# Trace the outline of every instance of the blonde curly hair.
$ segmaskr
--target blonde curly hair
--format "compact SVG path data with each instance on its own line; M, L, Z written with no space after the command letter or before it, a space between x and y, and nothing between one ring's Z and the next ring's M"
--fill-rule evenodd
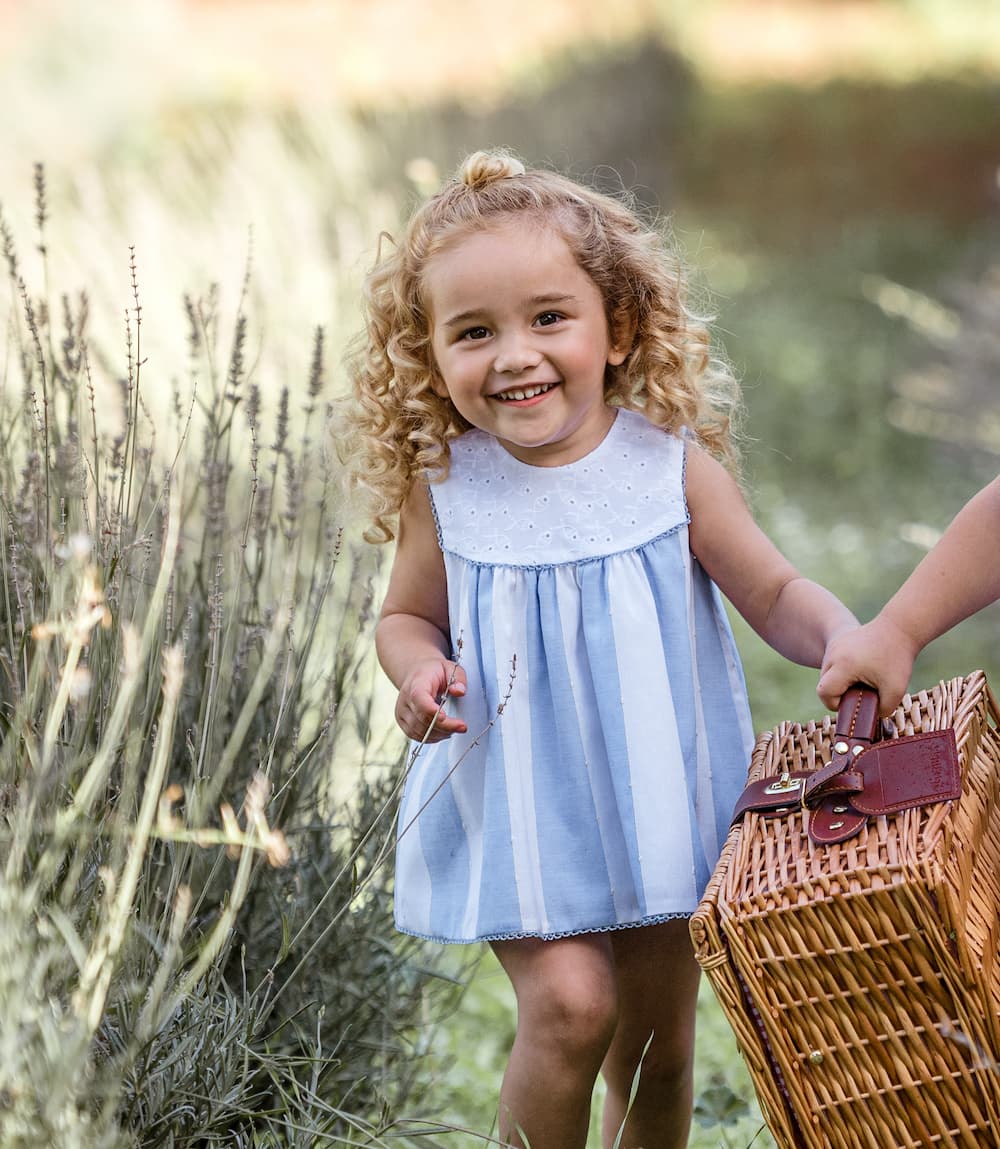
M397 515L417 475L436 480L448 475L449 441L470 428L448 399L434 393L436 369L431 348L431 322L422 279L428 260L466 235L526 214L531 222L556 229L601 292L611 333L633 332L632 348L622 364L606 368L605 391L608 403L640 410L650 421L673 433L684 428L712 454L735 470L737 461L731 424L739 403L738 386L727 364L712 351L707 318L696 314L687 306L687 283L683 263L659 229L644 225L630 205L548 170L529 170L507 151L478 151L466 158L453 179L415 211L398 243L383 233L376 261L364 284L365 327L347 361L354 394L346 436L353 459L352 483L370 495L372 525L364 537L376 542L392 540Z

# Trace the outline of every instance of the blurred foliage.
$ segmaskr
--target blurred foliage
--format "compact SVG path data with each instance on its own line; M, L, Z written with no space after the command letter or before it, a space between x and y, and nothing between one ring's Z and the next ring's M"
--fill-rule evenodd
M1000 244L997 222L996 86L941 82L880 89L837 84L806 92L784 87L755 92L708 92L682 148L692 155L676 214L703 225L698 234L727 347L745 382L748 475L755 509L764 528L801 569L834 589L863 618L871 617L905 577L963 502L1000 470L998 351L993 332ZM818 713L811 674L777 660L739 624L757 726ZM916 686L980 666L999 673L1000 610L992 608L927 649L916 665ZM914 379L934 375L934 404L915 401ZM947 412L966 412L962 427ZM713 157L726 156L723 172Z

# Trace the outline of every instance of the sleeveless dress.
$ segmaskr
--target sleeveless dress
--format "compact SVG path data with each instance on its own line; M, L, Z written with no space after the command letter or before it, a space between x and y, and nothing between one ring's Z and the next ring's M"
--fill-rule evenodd
M428 487L446 569L453 654L467 674L467 694L447 705L467 723L468 732L419 749L406 780L399 814L394 902L397 929L444 942L553 937L649 924L692 914L710 877L745 779L753 735L743 675L720 593L690 553L684 483L685 442L652 425L638 412L621 409L604 440L587 457L550 469L521 463L489 435L474 429L452 441L450 474Z

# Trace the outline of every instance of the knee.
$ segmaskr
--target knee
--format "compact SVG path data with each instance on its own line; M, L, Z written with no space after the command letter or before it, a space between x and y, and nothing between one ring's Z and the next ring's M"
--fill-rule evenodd
M692 1088L694 1059L693 1041L683 1033L640 1034L631 1042L616 1042L614 1055L605 1066L604 1074L610 1086L627 1095L638 1069L640 1089L665 1097L685 1094Z
M642 1065L651 1085L664 1094L682 1092L690 1088L692 1082L694 1063L693 1050L689 1044L664 1041L660 1049L654 1037Z
M570 1060L582 1059L600 1066L615 1034L618 1018L618 999L613 977L577 973L534 986L528 1002L518 1001L520 1030L523 1021L532 1029L536 1040L540 1039L558 1049L563 1057Z

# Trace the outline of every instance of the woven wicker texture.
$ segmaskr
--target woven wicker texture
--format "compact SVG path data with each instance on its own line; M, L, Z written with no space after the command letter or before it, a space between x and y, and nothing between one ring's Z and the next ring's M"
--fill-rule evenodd
M904 698L889 737L954 727L962 772L962 799L873 819L853 840L825 848L809 842L800 812L769 819L749 812L732 831L691 927L696 953L737 1036L769 1127L781 1149L915 1149L1000 1146L1000 929L1000 713L981 671ZM757 739L748 779L822 766L830 760L833 726L830 718L817 723L781 725Z

